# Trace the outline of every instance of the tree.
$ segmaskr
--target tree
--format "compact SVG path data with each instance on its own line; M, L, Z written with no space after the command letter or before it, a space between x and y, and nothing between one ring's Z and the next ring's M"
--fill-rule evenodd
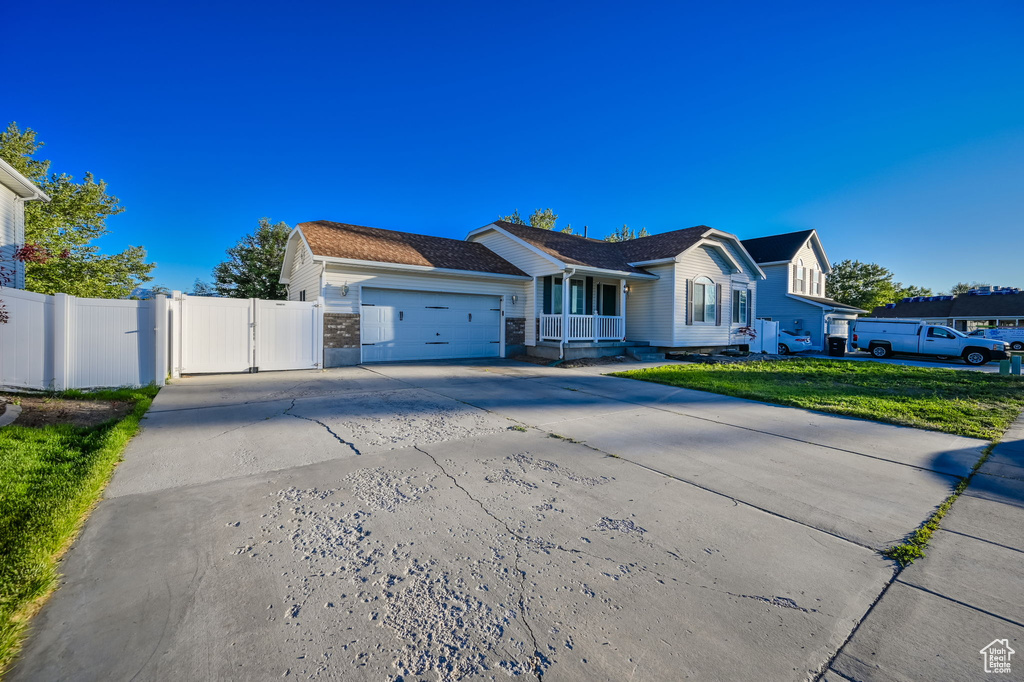
M25 206L26 230L26 247L34 249L34 258L25 262L25 285L28 290L46 294L65 293L81 297L124 298L142 284L151 280L150 273L156 264L145 262L146 252L141 246L131 246L119 253L104 256L93 242L109 232L105 220L124 211L117 198L107 193L107 184L87 172L79 183L71 175L50 173L50 161L33 158L44 143L36 141L36 132L29 128L22 131L14 121L0 135L0 157L52 197L50 202L28 202Z
M969 284L965 282L959 282L951 288L950 293L954 295L966 294L969 290L989 285L987 283L973 282Z
M187 294L193 296L219 296L215 285L205 282L198 278L195 278L193 286L193 290Z
M621 228L615 230L605 238L605 241L610 242L619 242L626 241L649 236L649 233L645 227L640 229L639 233L623 224Z
M499 216L499 220L515 224L522 225L528 224L522 218L517 208L512 214L503 216Z
M546 209L537 209L529 217L529 221L530 225L536 228L548 230L554 230L558 215L553 213L552 209L548 208Z
M908 285L893 281L893 273L886 268L874 263L864 263L857 261L847 260L832 264L832 272L826 280L826 296L839 302L869 311L878 306L896 302L904 297L930 295L930 289Z
M227 250L229 259L215 266L213 271L214 285L219 295L227 297L244 298L282 299L286 298L286 288L279 280L286 245L291 229L284 221L273 224L268 218L261 218L254 233L245 236L233 247Z

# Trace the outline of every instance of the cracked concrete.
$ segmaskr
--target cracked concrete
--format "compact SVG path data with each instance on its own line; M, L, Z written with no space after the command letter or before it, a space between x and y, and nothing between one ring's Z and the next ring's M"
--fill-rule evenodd
M918 432L916 452L904 430L870 425L858 440L856 422L750 403L720 403L704 394L656 393L646 384L507 362L425 364L185 379L162 391L102 501L62 566L65 583L39 615L12 679L359 679L455 681L473 679L746 680L842 679L855 665L826 667L894 575L894 566L872 550L878 540L910 531L944 498L951 472L977 443ZM842 450L830 432L843 434Z

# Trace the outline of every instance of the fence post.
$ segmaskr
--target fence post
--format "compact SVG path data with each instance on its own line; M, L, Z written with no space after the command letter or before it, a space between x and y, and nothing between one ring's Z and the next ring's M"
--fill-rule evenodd
M181 339L183 327L183 294L176 290L172 292L171 303L169 307L168 324L170 341L169 350L170 375L173 380L181 377Z
M54 374L53 389L57 391L62 391L68 389L70 371L69 344L72 331L70 327L71 317L71 307L73 303L73 297L63 293L57 293L54 297L53 322L53 370Z
M167 325L168 311L168 304L166 295L158 295L153 300L154 330L154 383L158 386L165 386L168 370L168 329Z
M324 369L323 350L324 319L325 307L325 300L323 296L318 296L315 309L314 350L314 357L317 361L317 368Z

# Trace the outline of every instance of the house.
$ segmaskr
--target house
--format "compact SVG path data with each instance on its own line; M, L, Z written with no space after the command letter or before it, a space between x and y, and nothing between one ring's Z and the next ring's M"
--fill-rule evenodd
M1024 294L1017 288L985 287L977 288L956 296L929 296L904 298L899 302L875 308L871 317L882 318L902 318L919 320L949 326L964 332L971 332L980 327L1013 327L1024 326Z
M849 322L865 311L830 299L825 296L827 278L832 269L816 229L743 240L743 245L764 272L767 279L760 287L758 317L780 322L780 329L810 336L813 347L824 350L828 335L847 336Z
M621 354L627 347L694 348L722 347L744 343L743 330L755 315L757 284L765 276L735 236L702 225L625 242L613 243L498 221L471 232L465 241L324 221L298 224L290 236L281 275L292 301L324 297L324 365L333 366L375 361L507 356L524 353L556 358Z
M0 158L0 266L9 282L0 281L0 285L16 288L24 288L24 264L14 259L15 252L25 244L25 203L32 200L50 201L46 194L4 160Z

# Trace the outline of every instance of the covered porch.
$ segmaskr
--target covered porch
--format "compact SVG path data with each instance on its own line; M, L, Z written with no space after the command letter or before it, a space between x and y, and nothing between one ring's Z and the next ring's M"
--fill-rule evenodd
M597 342L606 341L624 341L626 331L625 316L627 280L587 275L582 273L569 272L565 276L553 275L537 278L538 300L541 304L538 316L538 340L560 342L585 341Z

